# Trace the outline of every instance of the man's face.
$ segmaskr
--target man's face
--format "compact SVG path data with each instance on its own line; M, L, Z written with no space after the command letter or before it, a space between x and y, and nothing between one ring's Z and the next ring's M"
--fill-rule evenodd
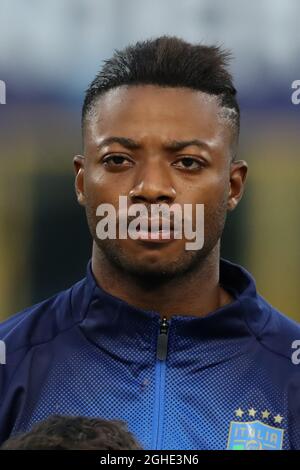
M86 123L84 135L84 159L75 156L76 188L79 202L85 206L89 227L98 250L114 265L128 274L153 278L172 278L192 271L203 261L219 241L224 225L227 211L234 208L241 196L247 166L241 162L231 164L232 130L228 122L220 117L221 110L216 97L186 88L159 87L151 85L119 87L104 94L96 102L91 116ZM99 220L95 211L100 204L109 203L118 209L120 195L128 197L128 206L137 203L145 204L150 212L151 204L191 204L194 212L196 204L204 204L204 244L201 250L185 250L186 238L160 243L132 239L100 240L96 234L96 226ZM131 146L126 141L103 144L104 140L111 137L130 139ZM181 143L198 140L200 145Z

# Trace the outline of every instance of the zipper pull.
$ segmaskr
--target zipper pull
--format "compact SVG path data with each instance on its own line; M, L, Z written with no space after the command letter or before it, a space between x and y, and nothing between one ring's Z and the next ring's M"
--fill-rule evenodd
M168 342L168 335L169 325L168 321L166 317L162 317L164 318L160 321L160 331L158 336L157 349L157 359L163 361L165 360L167 356Z

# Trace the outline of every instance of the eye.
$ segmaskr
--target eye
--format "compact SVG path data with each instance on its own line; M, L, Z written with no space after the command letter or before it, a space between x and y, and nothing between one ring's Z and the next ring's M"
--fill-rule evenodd
M187 156L188 157L183 157L176 161L175 164L178 167L182 169L193 170L195 170L203 168L205 165L203 162L195 158Z
M125 156L119 154L115 154L113 155L109 155L104 158L103 161L104 166L109 167L125 167L130 166L132 165L132 161L130 160Z

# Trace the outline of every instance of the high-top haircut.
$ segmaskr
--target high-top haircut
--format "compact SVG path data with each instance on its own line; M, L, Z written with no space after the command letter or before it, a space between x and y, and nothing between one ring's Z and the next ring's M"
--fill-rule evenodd
M114 55L109 59L104 61L104 65L90 85L86 92L82 110L82 127L84 128L85 122L97 98L111 89L124 85L143 85L150 84L165 87L179 87L188 88L204 92L210 95L218 96L222 114L233 127L236 142L239 134L240 112L236 97L236 90L233 85L232 77L228 69L228 64L231 57L231 53L216 46L210 46L199 44L191 44L177 37L162 36L157 38L139 42L122 50L115 50Z

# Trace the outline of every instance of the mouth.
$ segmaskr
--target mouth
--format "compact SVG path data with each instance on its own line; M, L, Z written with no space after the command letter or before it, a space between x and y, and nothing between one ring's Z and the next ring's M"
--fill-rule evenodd
M151 232L170 231L174 231L174 224L173 220L148 218L150 219L141 219L141 224L137 225L138 230L145 231L145 228L148 227L148 232L153 231Z
M127 220L127 235L130 238L143 244L145 243L149 246L153 244L166 244L177 239L182 238L179 235L179 229L174 227L174 220L170 219L156 217L156 218L151 217L139 218L138 224L131 226L131 222L136 220L130 216Z
M168 231L158 230L160 231L153 232L147 231L145 232L141 231L138 233L137 240L140 241L147 243L169 243L175 239L173 230Z
M175 236L174 225L172 221L160 220L148 219L150 220L143 220L142 223L137 226L137 240L147 243L169 243L174 240L175 240ZM146 226L149 229L145 230Z

